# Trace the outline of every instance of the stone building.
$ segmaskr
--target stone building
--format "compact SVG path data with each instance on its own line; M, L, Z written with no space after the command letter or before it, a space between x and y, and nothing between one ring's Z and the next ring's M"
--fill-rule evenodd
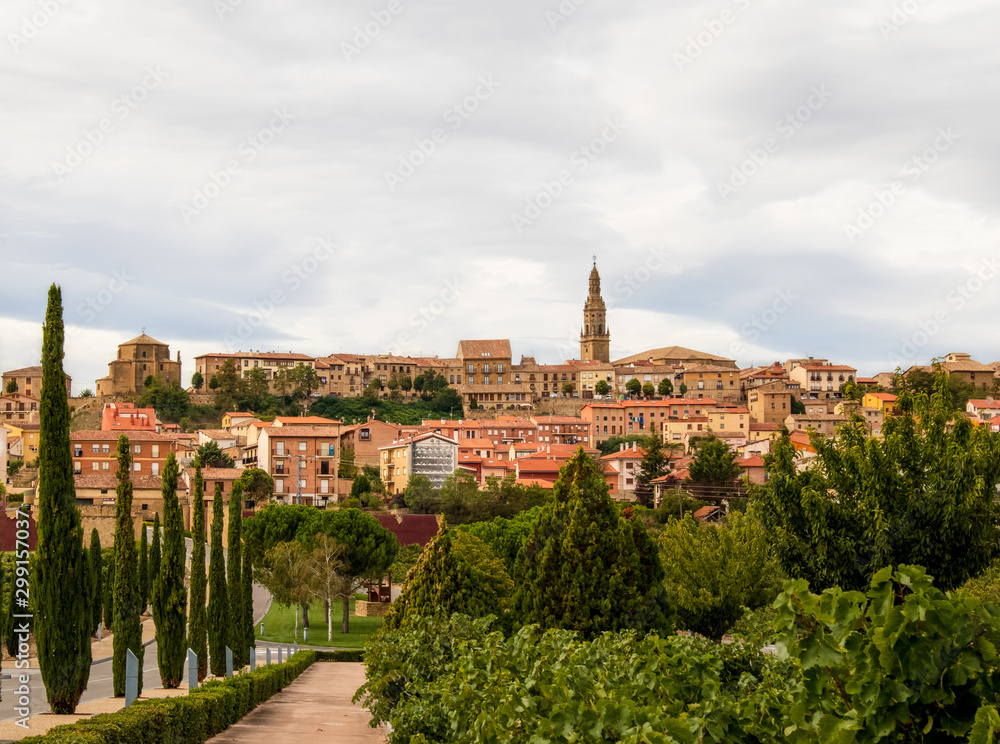
M169 346L152 338L145 333L131 340L119 345L117 358L109 364L109 375L96 381L96 392L97 396L114 395L123 395L143 392L145 379L151 375L157 377L167 386L175 381L181 384L181 370L180 351L175 361L170 359Z
M11 381L15 382L17 386L16 392L40 400L42 387L43 369L40 365L7 371L2 374L2 389L0 389L0 395L7 393L7 388ZM71 397L71 377L66 373L65 378L67 395Z
M596 265L596 257L589 279L589 293L584 308L584 323L581 333L580 341L581 347L581 361L595 360L607 363L610 359L610 332L607 324L605 304L601 295L601 281Z

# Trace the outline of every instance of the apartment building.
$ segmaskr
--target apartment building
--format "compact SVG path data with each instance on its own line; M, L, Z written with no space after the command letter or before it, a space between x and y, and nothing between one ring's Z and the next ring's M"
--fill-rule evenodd
M876 409L880 411L885 415L893 415L897 404L897 396L889 393L866 393L862 398L861 404L863 407Z
M791 414L785 419L785 426L790 430L797 429L805 431L812 430L828 438L836 435L838 427L847 422L847 417L839 414L819 413Z
M627 385L630 380L635 379L643 385L649 383L658 391L661 380L666 379L671 383L673 394L680 396L679 386L683 380L681 365L654 364L639 362L632 362L614 367L614 384L610 387L619 395L627 394Z
M717 401L725 401L734 402L740 399L740 371L735 366L712 364L696 364L694 365L685 365L680 375L680 380L686 387L685 398L698 399L709 397ZM675 394L680 394L680 386L675 384Z
M232 360L241 378L250 370L258 368L263 369L271 392L275 392L273 381L275 372L283 368L293 368L300 363L316 369L316 359L305 354L293 353L264 352L250 350L245 352L241 351L234 353L213 353L200 355L194 358L195 370L201 374L207 384L228 360ZM329 384L329 380L324 382L321 376L321 385Z
M130 442L133 465L133 475L160 475L170 453L176 453L175 439L169 434L145 430L122 431L82 430L70 434L74 473L89 474L104 472L116 473L117 468L117 447L119 438L124 434Z
M40 399L18 392L4 395L0 395L0 423L13 422L38 422Z
M102 408L101 431L116 431L128 433L135 431L145 431L156 432L157 428L155 411L153 407L137 407L134 403L106 403Z
M994 390L995 369L972 359L969 353L948 353L940 364L950 378L955 378L980 390Z
M342 422L315 417L278 417L272 425L260 429L255 449L256 465L270 474L275 482L275 498L287 504L300 504L324 506L336 499L336 490L340 453L340 438Z
M345 450L353 450L355 466L360 470L363 466L371 466L378 467L380 463L379 448L399 440L402 436L403 426L370 418L366 423L343 427L340 437L340 445L342 454Z
M5 393L12 380L17 386L16 392L35 399L40 399L43 381L43 368L39 366L32 366L8 371L2 373L2 387L0 387L0 393ZM71 377L67 374L65 380L67 396L71 396Z
M856 369L847 365L832 364L824 360L791 360L785 364L789 374L790 381L799 383L801 390L800 396L803 404L810 400L838 400L843 397L840 391L842 385L849 381L853 381L856 375Z
M747 407L754 422L765 423L782 424L791 411L792 399L800 390L799 383L790 382L787 378L776 378L746 388L746 395Z
M452 474L459 465L458 454L459 442L431 431L414 437L410 437L380 448L380 475L389 492L395 494L404 492L411 476L422 475L428 478L435 488L440 488L448 476Z
M610 437L631 434L660 434L662 423L669 418L677 419L687 416L700 416L716 403L715 399L709 398L691 400L684 398L666 398L657 400L628 400L612 402L596 402L585 405L581 411L581 418L591 423L591 445L595 447Z
M4 426L12 433L10 439L11 445L10 455L19 457L27 464L33 464L38 458L40 435L40 425L36 416L35 421L15 421L5 422ZM20 449L20 453L16 451L15 447Z
M971 399L967 402L966 411L982 421L988 421L994 417L1000 415L1000 401L994 400L991 396L984 399Z
M630 447L622 443L618 451L602 456L599 461L610 465L617 475L617 484L614 490L618 499L635 501L636 482L640 472L641 464L646 452L643 448L639 447L633 442Z

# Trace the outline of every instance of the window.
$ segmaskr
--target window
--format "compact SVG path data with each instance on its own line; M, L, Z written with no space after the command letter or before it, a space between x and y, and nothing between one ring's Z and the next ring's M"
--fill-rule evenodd
M469 376L468 379L468 383L469 385L473 385L474 384L473 380L475 379L471 376Z
M141 445L139 444L135 444L134 447L134 454L141 454Z
M97 471L99 470L99 466L100 464L96 461L95 460L92 464L92 470Z
M276 455L283 456L285 453L284 442L280 441L276 443Z
M490 367L489 363L485 363L483 367L483 372L485 373L489 373L490 371Z
M102 444L102 453L104 454L108 454L110 450L110 446L108 444L104 444L103 446Z
M92 447L92 453L95 454L99 453L101 447L97 444L93 444Z
M284 493L284 479L275 479L275 493Z
M298 444L298 451L303 452L307 450L307 443L304 441L299 441Z
M101 462L102 466L102 471L108 471L110 468L110 463L107 461Z
M503 373L504 369L504 365L501 363L496 364L496 369L497 373Z
M299 479L298 484L299 488L305 488L306 486L306 480L304 479Z
M155 476L159 475L159 463L153 462L151 465L151 473L154 477Z
M474 365L469 363L467 371L471 374L474 373Z
M136 472L140 472L141 470L141 463L137 462L133 464L134 470Z
M159 446L158 444L155 444L151 445L151 455L154 459L159 457Z
M82 445L78 444L74 444L74 457L82 457L83 451Z
M489 385L490 383L490 379L488 375L484 377L484 384Z
M329 493L329 480L320 480L320 492L324 494Z
M497 383L498 385L502 385L503 383L503 377L498 375L497 379Z

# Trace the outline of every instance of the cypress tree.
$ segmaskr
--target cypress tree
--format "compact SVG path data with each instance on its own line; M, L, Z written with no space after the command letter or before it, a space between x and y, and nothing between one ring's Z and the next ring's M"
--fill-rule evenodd
M176 458L170 452L165 465L162 480L164 523L164 533L162 554L157 582L154 586L153 596L154 616L156 631L158 664L164 688L177 688L182 681L186 651L186 620L185 551L182 514L176 491L179 472Z
M243 643L246 654L246 662L249 663L250 654L254 653L253 649L255 641L254 635L252 563L244 553L242 570L243 608L244 615L242 621Z
M144 523L140 523L141 527L141 533L138 572L139 584L139 595L141 612L145 612L149 603L149 577L148 554L148 543L147 532Z
M114 616L113 659L112 663L114 696L125 696L127 651L131 650L138 660L139 677L138 688L141 693L144 656L141 623L141 604L137 560L132 512L133 484L131 480L132 466L131 442L123 433L118 439L117 456L118 464L116 498L114 550L115 575L114 596Z
M244 597L242 588L241 533L242 505L242 491L239 481L234 481L230 498L229 509L227 571L227 583L230 627L229 640L234 659L234 668L240 668L246 663L245 634L242 627L244 615Z
M39 469L36 563L33 590L35 613L35 633L39 666L48 701L54 714L73 714L88 681L92 662L90 634L92 610L88 589L87 568L83 561L83 535L80 512L77 508L70 438L70 415L63 362L64 331L60 289L53 284L50 289L42 342L42 376L38 465Z
M104 625L107 632L114 633L114 619L113 615L114 599L114 584L115 564L113 557L104 563L102 595L103 615Z
M189 646L198 657L198 677L199 681L207 676L208 662L206 598L205 524L204 482L200 462L196 460L195 465L192 526L193 544L190 587L189 630Z
M91 634L95 635L101 622L104 604L103 599L104 592L103 583L104 579L103 572L103 560L100 539L97 529L93 527L91 535L90 547L88 554L90 564L91 582L91 588L93 600L93 608Z
M15 594L16 587L15 576L13 573L8 580L6 586L6 619L4 629L4 642L8 655L13 658L17 653L17 648L18 644L15 635L15 618L12 616L17 612Z
M211 672L214 676L223 677L226 671L225 649L229 641L229 611L226 581L226 572L222 538L224 513L221 483L217 483L213 499L213 518L211 528L211 540L209 578L208 633L209 652L211 663Z
M148 598L152 603L154 588L158 579L160 569L161 555L160 520L158 512L154 517L153 535L149 558L147 582Z
M518 558L515 568L515 612L525 624L538 623L543 629L560 628L579 631L585 638L593 638L603 632L634 629L641 634L652 631L664 634L670 631L672 614L662 581L664 574L658 553L640 521L634 518L624 519L610 498L605 477L596 464L581 448L561 469L553 490L553 498L540 512Z

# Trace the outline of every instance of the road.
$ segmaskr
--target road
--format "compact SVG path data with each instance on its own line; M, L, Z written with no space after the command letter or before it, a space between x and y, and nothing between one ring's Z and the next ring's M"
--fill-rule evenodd
M113 696L112 664L110 660L92 665L88 687L81 698L81 702L105 698ZM45 689L38 669L18 670L13 668L14 661L6 661L3 671L3 675L19 675L26 672L29 676L29 690L31 715L47 712L50 708L46 701ZM162 686L157 664L157 646L154 640L145 649L143 669L143 689L154 689ZM15 692L19 685L17 678L2 680L0 707L0 721L21 717L14 710L17 696ZM263 616L270 601L270 595L265 588L255 583L253 594L255 621ZM187 555L189 561L193 542L186 538Z

